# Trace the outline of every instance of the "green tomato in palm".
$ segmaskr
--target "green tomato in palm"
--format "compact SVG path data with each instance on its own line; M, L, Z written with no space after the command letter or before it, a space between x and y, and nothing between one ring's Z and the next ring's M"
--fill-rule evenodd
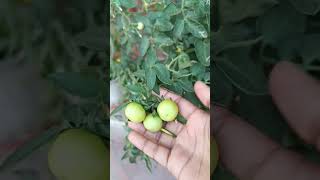
M145 129L146 129L151 132L157 132L161 130L163 125L163 122L161 118L157 115L149 114L143 122Z
M125 112L126 117L131 121L136 123L140 123L145 120L146 114L145 110L142 106L142 105L135 102L133 102L129 103L126 107Z
M109 152L103 141L97 136L85 130L79 129L71 129L63 132L58 136L52 145L48 154L48 158L49 168L54 175L60 180L105 180L109 179Z
M165 121L171 121L175 120L178 114L179 110L177 104L173 101L169 99L165 99L167 100L163 100L159 105L158 104L157 111L161 119Z

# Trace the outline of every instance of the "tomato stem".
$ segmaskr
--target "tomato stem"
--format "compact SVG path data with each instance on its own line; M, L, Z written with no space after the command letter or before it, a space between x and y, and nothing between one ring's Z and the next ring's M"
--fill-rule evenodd
M167 130L163 128L160 130L160 131L166 134L175 138L176 136L176 135L168 130Z

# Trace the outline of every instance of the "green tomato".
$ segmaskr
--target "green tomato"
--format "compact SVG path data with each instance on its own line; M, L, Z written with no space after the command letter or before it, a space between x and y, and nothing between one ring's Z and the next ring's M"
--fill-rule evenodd
M109 179L109 152L104 143L99 137L85 130L79 129L71 129L63 132L59 135L52 145L49 152L48 157L49 168L54 175L60 180L105 180Z
M218 147L216 142L214 138L212 137L211 136L210 152L210 164L211 174L213 174L218 164L219 155L218 152Z
M169 99L165 99L167 100L163 100L159 105L158 104L157 111L161 119L165 121L171 121L175 120L178 114L178 108L177 104L173 101Z
M157 132L161 130L163 123L161 118L157 115L149 114L143 122L144 126L148 131L153 132Z
M133 102L131 103L130 103L126 106L125 113L126 117L131 121L136 123L140 123L140 122L144 121L145 117L146 117L146 113L143 107L141 107L143 106L137 103Z
M137 29L139 30L143 30L144 28L144 24L140 22L137 24Z

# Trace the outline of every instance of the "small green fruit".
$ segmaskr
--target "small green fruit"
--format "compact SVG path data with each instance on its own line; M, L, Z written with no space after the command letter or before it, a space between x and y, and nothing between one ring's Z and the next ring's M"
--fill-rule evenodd
M56 139L52 145L49 152L48 157L48 162L49 168L54 175L60 180L105 180L109 179L109 152L103 141L97 136L85 130L79 129L71 129L62 132Z
M165 99L167 100L163 100L159 105L158 104L157 111L161 119L165 121L171 121L175 120L178 114L178 108L177 104L173 101L169 99Z
M158 115L149 114L143 122L144 126L148 131L153 132L157 132L161 130L163 123L162 121Z
M146 117L146 113L143 107L141 107L143 106L137 103L133 102L131 103L130 103L126 106L125 113L126 117L131 121L136 123L140 123L140 122L144 121L145 117Z
M137 27L138 30L143 30L144 28L144 24L140 22L138 22Z

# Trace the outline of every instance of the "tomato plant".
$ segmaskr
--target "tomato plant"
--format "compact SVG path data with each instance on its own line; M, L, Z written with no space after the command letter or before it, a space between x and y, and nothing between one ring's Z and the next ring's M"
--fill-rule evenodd
M156 109L163 98L159 96L159 91L160 87L164 87L182 96L190 101L200 108L204 108L200 101L196 97L193 87L194 82L201 80L210 86L210 1L204 0L112 0L110 12L111 30L111 37L110 41L111 47L110 67L111 73L111 79L117 80L124 88L126 92L126 99L141 104L147 112L151 112ZM123 158L127 158L132 162L136 162L137 157L142 157L146 162L148 167L150 167L150 161L142 152L135 148L128 142L124 148L125 152ZM177 110L174 108L171 115L167 121L175 119ZM178 115L177 120L185 124L185 119ZM121 106L113 111L116 112L126 106ZM162 112L158 112L160 116L165 114Z
M315 148L301 142L289 126L274 104L268 90L268 83L267 78L273 66L281 60L288 60L298 65L316 78L320 79L319 66L320 55L317 46L320 36L319 15L320 5L319 1L289 0L236 0L232 1L224 0L215 0L213 7L215 13L213 17L214 27L213 25L212 39L214 43L212 48L214 61L212 74L214 86L214 90L213 99L215 103L228 108L249 122L266 135L289 149L301 152L306 157L314 161L319 162L320 156L316 153ZM216 174L215 179L230 180L236 179L224 168L220 166Z

